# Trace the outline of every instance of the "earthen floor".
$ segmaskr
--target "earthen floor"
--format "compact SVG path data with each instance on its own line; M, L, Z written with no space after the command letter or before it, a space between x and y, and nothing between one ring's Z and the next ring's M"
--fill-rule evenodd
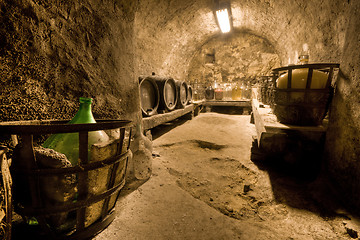
M294 178L291 174L260 166L251 161L252 138L255 134L255 127L250 123L250 115L230 115L215 113L203 113L189 121L183 121L171 126L165 126L160 132L154 133L153 145L154 149L153 172L151 178L135 189L130 186L126 186L116 206L116 219L103 231L93 239L137 239L141 240L162 239L333 239L354 239L360 229L357 219L352 216L338 204L333 195L334 191L320 175L315 181L305 181Z

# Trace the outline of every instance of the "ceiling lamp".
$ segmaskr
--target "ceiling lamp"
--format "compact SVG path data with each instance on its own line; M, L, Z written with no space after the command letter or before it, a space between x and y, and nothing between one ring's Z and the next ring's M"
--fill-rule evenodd
M231 27L230 26L230 21L228 11L225 7L225 9L221 9L216 11L216 15L218 23L220 28L223 33L227 33L230 32Z
M214 0L214 14L216 18L218 26L222 32L223 33L227 33L231 31L232 26L231 7L230 0Z

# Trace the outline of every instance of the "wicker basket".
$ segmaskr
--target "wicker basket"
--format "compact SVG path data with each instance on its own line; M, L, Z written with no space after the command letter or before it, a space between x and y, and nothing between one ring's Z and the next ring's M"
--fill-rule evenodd
M0 132L4 134L11 134L20 136L21 142L21 153L17 163L19 167L11 171L14 182L14 207L16 212L26 220L36 219L37 239L86 239L98 233L110 224L115 217L114 208L120 189L125 185L125 174L128 158L131 153L129 149L132 127L130 121L114 120L97 120L97 123L89 124L67 124L67 121L38 121L4 122L0 123ZM64 168L39 168L32 137L47 134L65 133L79 132L79 164ZM56 178L62 180L65 176L76 176L76 199L58 204L51 205L45 198L43 189L46 179ZM88 131L118 129L120 137L103 146L112 145L111 156L97 161L88 160ZM73 221L66 227L56 228L48 221L54 216L65 216ZM94 179L90 180L91 176L103 176L105 172L106 178L98 180ZM17 197L16 191L19 187L26 190L20 192L21 198ZM91 216L95 208L97 216ZM13 166L16 161L13 157ZM92 188L97 188L95 192Z
M288 72L288 81L287 88L283 89L277 88L275 82L274 84L271 105L274 113L277 117L278 121L282 123L304 126L308 125L312 125L316 126L321 124L326 114L333 95L333 89L331 85L334 71L335 68L339 68L339 64L327 63L320 64L315 64L295 65L273 69L274 82L281 75ZM295 69L301 69L305 68L309 69L307 78L306 87L305 89L291 89L292 71ZM326 85L324 89L310 89L314 69L322 71L328 74Z

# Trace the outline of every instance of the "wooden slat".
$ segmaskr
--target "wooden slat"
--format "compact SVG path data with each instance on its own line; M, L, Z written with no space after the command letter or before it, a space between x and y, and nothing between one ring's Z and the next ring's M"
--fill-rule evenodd
M226 106L243 107L251 107L251 102L250 100L234 101L224 101L208 100L203 103L204 106Z
M79 166L88 164L88 132L79 132ZM88 182L88 173L89 172L85 171L84 172L80 172L78 175L78 200L83 200L87 198L88 192L88 185L87 180ZM77 232L82 231L84 230L85 226L85 214L86 208L85 206L77 210L77 217L76 230Z
M65 121L61 120L36 120L32 121L20 121L4 122L0 122L0 132L4 134L36 134L59 133L66 133L84 131L93 131L100 130L113 129L122 127L126 127L130 125L131 121L121 120L96 120L98 123L77 124L68 124L68 120Z
M166 113L156 115L149 117L143 118L142 122L143 124L143 130L147 130L155 127L164 123L171 121L180 117L193 111L194 111L194 104L189 104L191 105L187 105L184 109L179 109Z
M31 171L32 170L37 169L37 168L34 151L33 150L33 136L31 135L22 135L23 148L20 150L22 151L21 155L23 163L26 169ZM38 176L35 175L28 178L28 183L30 187L31 191L31 196L33 208L37 208L42 206L42 204L38 186L39 185L39 181Z
M292 87L292 69L290 68L288 72L288 76L287 89L291 89Z
M307 68L320 69L328 68L332 66L333 67L337 68L341 65L337 63L313 63L315 64L311 64L295 65L291 65L283 67L273 69L273 71L283 71L291 69Z
M324 121L323 125L315 126L301 126L285 124L278 122L276 117L272 112L271 108L265 105L263 105L267 107L263 108L259 108L257 109L259 113L261 121L263 122L264 127L265 131L269 132L269 131L273 132L277 132L286 130L290 130L308 132L322 132L326 131L326 121Z
M306 89L310 89L311 83L312 82L313 70L312 68L309 68L308 72L306 85Z
M34 170L38 168L33 148L33 135L22 135L21 137L23 146L21 150L21 156L24 166L27 170ZM39 176L35 175L31 176L27 176L29 187L31 191L30 191L32 207L35 209L43 207L43 203L40 192L40 185ZM37 220L39 223L43 232L48 233L50 233L50 229L46 222L45 218L42 216L37 218Z
M334 67L330 67L330 69L327 82L326 87L327 88L329 88L331 86L332 82L333 75L334 71Z
M118 192L124 185L125 181L124 180L126 179L124 179L118 183L113 187L99 194L90 196L88 198L67 204L68 205L59 205L46 208L19 208L18 210L20 214L23 214L27 216L34 216L38 218L39 217L48 215L57 214L63 212L69 212L87 207L93 204L103 200L107 197L108 197Z
M258 101L260 98L259 87L255 87L251 88L251 93L252 91L251 95L253 99L257 99Z
M64 168L42 169L35 169L31 170L25 169L14 169L13 172L14 175L19 175L24 174L22 175L37 176L62 175L67 174L75 174L80 173L85 171L89 171L101 168L112 165L124 158L128 157L129 153L126 152L120 155L116 155L101 161L92 162L87 164L88 165L70 167Z
M105 228L114 220L116 215L114 209L113 211L109 213L103 221L97 222L96 222L88 227L85 231L80 232L76 232L73 234L72 235L61 238L61 239L72 240L86 239L90 239L95 235L101 231Z
M266 131L263 120L261 118L260 113L258 109L259 109L259 103L257 99L252 99L252 110L254 118L255 125L258 139L258 144L260 147L260 141L262 133Z
M117 161L110 169L110 179L107 186L107 189L112 189L115 183L116 177L120 163L118 162ZM117 141L117 151L116 149L117 155L120 155L122 152L125 135L125 128L121 128L120 131L120 137ZM105 199L102 209L101 216L102 220L103 219L107 216L109 207L110 197L110 196Z

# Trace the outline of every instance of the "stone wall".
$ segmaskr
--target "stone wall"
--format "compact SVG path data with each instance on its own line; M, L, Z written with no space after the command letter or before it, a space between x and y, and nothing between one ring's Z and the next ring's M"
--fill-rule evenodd
M359 162L360 150L360 58L360 20L359 16L360 12L360 1L350 1L344 16L347 16L347 26L344 32L340 33L344 35L345 41L340 60L341 73L337 83L337 87L331 110L329 126L326 142L326 166L339 190L339 193L345 196L344 201L360 212L360 166Z
M167 1L151 0L141 0L139 8L136 14L135 29L137 40L137 58L139 62L139 73L146 75L154 72L159 75L171 76L175 78L185 80L188 73L189 64L194 53L205 41L217 31L216 23L213 20L213 15L208 0L171 0Z
M108 118L135 119L139 111L138 101L139 97L136 76L137 69L134 58L134 30L133 26L137 1L91 0L58 1L54 0L45 1L39 0L16 0L12 1L0 1L0 57L1 61L0 70L1 91L0 96L0 121L13 120L54 119L70 119L78 109L78 97L90 97L94 99L93 106L93 111L95 118Z
M275 51L273 46L265 39L248 32L240 32L234 31L234 33L227 36L219 35L211 39L203 45L201 47L194 56L190 63L187 79L190 83L197 79L199 83L207 85L211 84L216 80L217 83L221 83L232 82L245 85L250 81L254 82L259 79L260 76L270 75L272 69L280 66L280 62L279 57Z
M334 1L320 0L310 1L298 0L292 1L280 0L267 0L253 1L250 0L246 1L233 1L232 11L234 18L234 26L241 28L250 29L258 35L263 36L273 44L281 59L282 64L297 63L296 55L302 51L303 44L308 43L310 55L310 60L314 62L327 62L338 61L344 41L344 29L346 25L346 17L343 13L344 9L348 5L346 1Z

